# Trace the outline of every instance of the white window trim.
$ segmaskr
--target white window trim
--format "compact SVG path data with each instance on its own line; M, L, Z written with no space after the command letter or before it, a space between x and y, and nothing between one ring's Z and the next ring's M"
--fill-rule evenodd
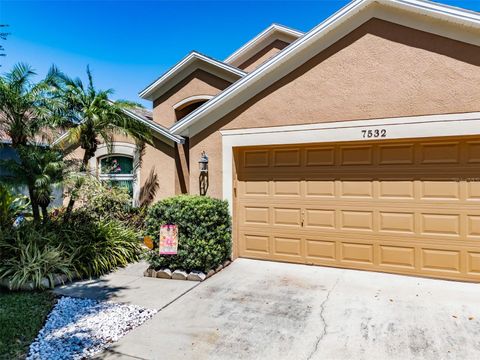
M195 103L199 101L203 101L203 100L207 101L213 98L215 96L211 95L195 95L186 98L180 101L173 105L173 109L176 110L183 107L185 105L189 105Z
M101 180L111 179L113 178L121 180L133 180L133 204L137 205L139 201L140 189L140 167L138 166L139 158L139 154L136 145L123 142L114 142L110 149L104 144L99 145L94 157L90 159L89 164L91 172L97 176ZM100 174L100 159L109 156L114 156L114 155L131 157L133 160L133 168L136 174L130 175L125 174L117 175Z
M448 136L480 135L480 112L469 113L392 118L335 122L316 124L285 126L265 128L252 128L220 131L222 138L222 166L223 198L228 201L230 210L233 215L233 149L237 147L248 146L324 143L351 141L380 141L413 138L428 138ZM387 138L363 138L362 130L386 129Z

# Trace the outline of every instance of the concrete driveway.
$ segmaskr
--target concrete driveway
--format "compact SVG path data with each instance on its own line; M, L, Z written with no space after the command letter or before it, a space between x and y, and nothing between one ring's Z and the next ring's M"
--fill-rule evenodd
M474 284L329 268L238 259L232 265L188 292L162 310L151 320L130 332L100 358L108 359L371 359L480 359L480 286Z

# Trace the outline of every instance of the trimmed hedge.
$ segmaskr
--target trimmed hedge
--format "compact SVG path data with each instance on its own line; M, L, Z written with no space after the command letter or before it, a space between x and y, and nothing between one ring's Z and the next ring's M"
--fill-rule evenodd
M179 269L187 271L197 270L205 272L216 267L231 257L231 220L228 208L228 202L204 196L181 195L160 201L151 207L146 218L146 233L154 239L155 247L146 257L150 264L154 269L168 268L173 271ZM177 224L179 232L178 255L158 255L158 241L161 226L166 224Z

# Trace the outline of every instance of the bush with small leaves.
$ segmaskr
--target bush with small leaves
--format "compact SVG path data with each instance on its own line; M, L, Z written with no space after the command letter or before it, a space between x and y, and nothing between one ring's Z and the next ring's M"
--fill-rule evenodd
M153 268L161 268L180 269L188 271L196 270L206 272L217 267L231 256L231 219L226 201L203 196L181 195L166 199L155 204L149 209L146 219L146 233L154 239L159 239L161 225L168 224L174 224L178 226L179 234L178 250L177 255L159 255L157 247L148 252L147 259Z

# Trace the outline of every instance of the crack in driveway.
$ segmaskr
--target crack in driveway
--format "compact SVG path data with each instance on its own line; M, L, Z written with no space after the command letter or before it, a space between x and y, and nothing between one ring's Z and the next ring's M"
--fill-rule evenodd
M308 355L307 360L311 360L313 356L318 350L319 345L327 333L327 328L328 326L323 314L325 309L326 303L327 303L329 299L331 294L338 284L340 280L341 276L339 276L334 284L327 293L327 294L320 306L321 311L320 312L320 317L323 324L323 330L322 334L318 337L316 341L313 349L311 353Z

